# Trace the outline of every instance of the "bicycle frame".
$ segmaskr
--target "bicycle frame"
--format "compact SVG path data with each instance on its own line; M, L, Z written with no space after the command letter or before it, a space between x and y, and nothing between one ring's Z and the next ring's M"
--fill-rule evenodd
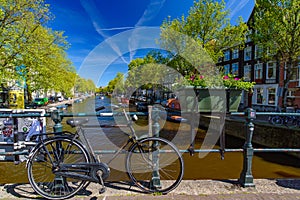
M107 166L122 152L126 153L125 166L128 177L139 188L146 192L158 192L167 193L177 187L183 177L184 169L184 163L181 154L175 145L169 141L165 139L157 137L146 137L138 138L133 127L132 121L124 110L124 112L127 122L127 127L131 130L128 132L123 132L128 138L126 142L117 150L113 154L109 161L105 163L100 161L100 156L97 156L86 137L85 130L83 124L88 121L84 119L70 119L66 122L72 127L76 127L76 133L64 132L60 132L53 136L45 139L40 134L41 140L31 151L26 165L30 184L36 192L46 198L58 200L57 199L69 198L76 194L79 190L87 186L89 182L94 182L98 183L102 186L99 192L101 193L105 192L104 180L110 176L110 168ZM161 156L160 153L170 153L172 160L169 155ZM170 180L163 183L159 180Z
M101 170L104 171L104 178L102 173L101 177L105 180L109 175L109 169L107 165L109 165L130 143L132 147L132 145L138 142L136 138L137 138L134 128L132 127L132 123L124 110L125 117L128 123L127 125L131 132L131 134L123 132L129 139L115 152L110 160L106 164L101 162L99 158L95 154L90 144L85 135L85 132L81 124L78 126L75 134L71 133L72 132L65 131L59 134L54 136L54 138L67 138L73 140L77 140L79 138L83 139L87 145L86 147L91 156L92 162L88 163L59 164L60 169L58 170L53 169L53 173L58 176L60 176L79 179L80 180L95 182L99 182L99 178L96 175L97 171ZM31 157L34 151L44 145L47 140L42 138L42 135L48 135L56 133L50 133L46 134L40 134L36 136L41 138L39 143L32 149L29 155L29 158ZM85 172L83 173L93 172L88 175L77 174L73 172ZM51 153L46 149L46 153L50 156ZM30 159L28 159L26 165L27 168L29 163ZM51 161L52 165L56 166L55 165L54 161ZM61 163L60 159L58 162ZM49 140L53 138L52 136ZM58 157L60 156L55 156Z

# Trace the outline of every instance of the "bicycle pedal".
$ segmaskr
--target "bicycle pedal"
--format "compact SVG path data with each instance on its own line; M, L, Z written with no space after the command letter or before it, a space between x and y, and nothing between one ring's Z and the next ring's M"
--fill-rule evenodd
M99 189L99 194L103 194L106 190L106 188L104 186L103 188Z

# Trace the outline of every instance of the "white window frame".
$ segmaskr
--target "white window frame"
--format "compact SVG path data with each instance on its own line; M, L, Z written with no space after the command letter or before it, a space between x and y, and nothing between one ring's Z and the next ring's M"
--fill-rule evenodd
M251 81L251 65L248 64L244 66L244 80L247 81Z
M277 102L276 98L277 99L276 97L277 93L277 88L275 87L269 86L271 87L267 87L266 90L266 101L267 105L269 105L273 106L277 105L276 100ZM274 98L273 103L270 103L270 98L269 100L270 94L270 89L275 89L274 94L273 92Z
M255 58L254 56L255 59L263 57L262 56L262 54L263 50L261 45L255 45L255 56L254 54Z
M246 44L247 42L251 42L251 40L252 30L251 29L247 32L245 38L246 36L245 40Z
M224 74L227 75L230 73L230 64L226 64L225 66L224 64Z
M261 79L263 79L263 63L256 63L254 66L254 80ZM258 73L256 72L259 70L261 70L260 75L262 76L259 78L257 77Z
M252 47L251 46L247 46L244 50L244 61L246 61L251 60L252 56Z
M299 82L298 83L298 87L300 84L300 63L299 61L297 66L295 66L296 73L295 71L294 77L295 75L294 80L293 78L292 80L293 76L290 81L296 82L295 81ZM286 80L287 74L287 70L288 70L286 65L286 61L284 64L284 70L285 68L284 73L284 77Z
M253 91L254 91L252 99L253 100L253 104L261 106L271 106L276 107L278 104L279 97L278 96L278 84L270 84L266 85L255 85ZM275 89L275 92L273 93L275 96L275 98L272 104L269 104L269 99L270 95L269 93L270 89ZM258 90L261 90L262 92L262 102L260 103L259 104L257 100Z
M255 104L260 105L264 105L265 103L265 96L264 98L265 91L263 87L258 87L254 88L254 96L253 94L255 101L254 100ZM258 94L258 90L262 91L261 96L262 94L262 102L258 103L258 101L256 100L258 100L257 96Z
M300 60L298 63L298 70L297 74L298 82L298 88L300 85Z
M274 61L269 61L271 62L267 62L266 71L266 79L270 80L270 79L274 80L272 79L276 79L276 71L277 73L276 69L277 71L276 66L276 62ZM272 67L273 71L273 73L271 77L269 77L269 71ZM274 65L270 67L270 65L271 63Z
M239 57L239 49L237 48L235 49L233 49L232 54L232 59L238 59Z
M226 50L224 53L224 61L229 61L230 59L230 50Z
M232 63L231 72L233 74L238 76L239 74L239 64L237 61L236 63Z

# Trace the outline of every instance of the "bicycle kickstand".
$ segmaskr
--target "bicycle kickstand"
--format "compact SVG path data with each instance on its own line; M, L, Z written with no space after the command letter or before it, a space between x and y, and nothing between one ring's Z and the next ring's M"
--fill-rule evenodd
M99 194L103 194L106 190L106 188L104 184L104 182L102 178L102 176L103 172L100 170L98 170L97 173L99 179L99 183L102 187L103 188L99 189Z

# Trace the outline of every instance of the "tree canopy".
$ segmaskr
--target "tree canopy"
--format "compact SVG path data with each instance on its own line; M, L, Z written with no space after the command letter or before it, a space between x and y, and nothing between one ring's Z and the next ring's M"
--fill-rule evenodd
M201 0L199 1L195 1L193 6L190 8L188 16L183 16L179 19L175 19L171 20L171 18L166 19L161 26L162 32L160 40L160 43L163 48L169 50L173 55L172 63L173 67L183 74L188 74L194 71L197 63L195 63L185 60L183 55L187 52L189 53L193 52L191 49L187 51L191 43L198 44L196 45L202 47L205 52L209 54L211 60L217 63L218 59L223 56L223 50L229 48L239 46L243 46L245 35L248 29L246 24L240 19L237 26L230 25L229 11L225 9L225 3L223 0L219 2L212 0ZM194 53L195 58L201 56Z
M0 79L2 86L13 87L13 79L15 82L25 82L30 99L31 92L43 90L44 92L51 90L62 92L71 96L71 90L74 86L76 77L75 69L71 62L67 57L65 50L69 47L63 32L53 30L47 27L47 23L54 18L49 10L49 4L46 4L44 0L0 0Z
M264 58L269 60L272 59L276 59L280 61L283 66L286 62L286 70L285 68L286 77L284 81L283 101L283 105L286 106L286 99L288 90L289 83L292 78L295 74L297 70L299 60L300 52L300 0L274 0L270 1L264 0L257 0L256 2L254 16L254 21L252 25L254 30L253 37L254 42L262 47L263 55Z

